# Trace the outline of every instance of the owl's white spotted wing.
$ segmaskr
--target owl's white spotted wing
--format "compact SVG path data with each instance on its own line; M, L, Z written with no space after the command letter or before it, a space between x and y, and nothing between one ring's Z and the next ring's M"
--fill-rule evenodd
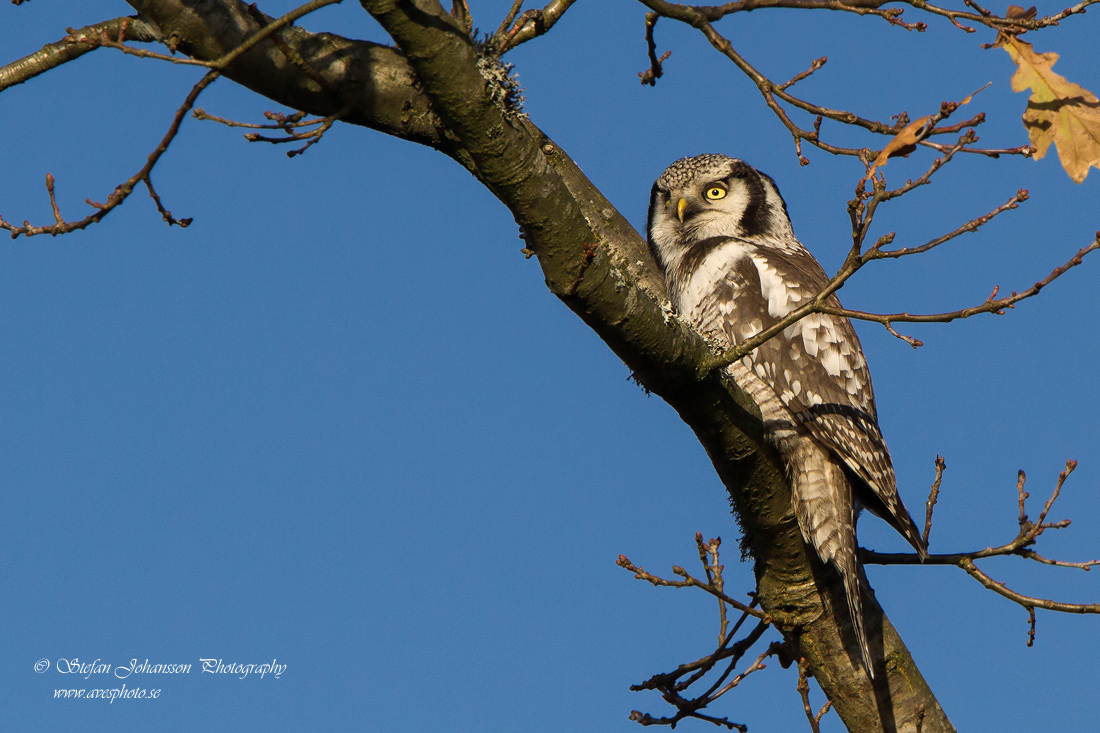
M804 430L840 458L849 469L868 486L883 506L867 506L899 529L916 548L920 545L919 534L897 496L893 464L878 426L872 386L858 338L849 319L814 313L784 330L780 335L766 342L741 361L747 369L771 389L785 408L785 414L769 414L765 405L760 405L770 430ZM827 275L806 251L752 248L730 266L721 282L699 306L699 312L719 315L719 322L704 324L708 330L721 330L734 345L751 338L821 291L827 282Z

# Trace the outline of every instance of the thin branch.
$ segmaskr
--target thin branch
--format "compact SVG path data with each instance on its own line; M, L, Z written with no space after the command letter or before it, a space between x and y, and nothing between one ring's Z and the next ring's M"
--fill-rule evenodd
M271 36L272 41L283 55L297 67L320 88L330 93L334 91L325 78L296 51L277 34ZM249 13L262 28L267 26L272 20L258 9L254 3L246 7Z
M1013 291L1011 295L1001 298L994 297L998 291L994 290L993 294L982 303L978 305L949 312L929 314L911 314L907 312L888 314L879 314L824 305L816 309L817 312L875 322L886 325L895 322L944 323L984 313L1003 315L1007 309L1014 308L1016 303L1035 296L1045 287L1074 267L1081 264L1085 255L1100 248L1100 231L1097 239L1087 246L1081 249L1065 264L1054 269L1047 277L1021 292Z
M829 280L818 294L754 336L726 350L700 366L703 373L732 364L791 325L813 313L847 314L833 296L857 271L874 258L873 253L893 240L893 234L884 235L867 253L861 253L869 224L879 203L901 195L907 191L925 183L971 138L965 134L950 150L935 161L926 173L915 181L910 181L898 191L887 191L881 176L873 176L871 180L875 187L873 196L863 190L867 177L861 178L857 186L855 199L848 204L852 223L853 245L841 269ZM915 346L920 345L919 341L898 334L889 323L891 318L864 314L867 318L884 324L891 333ZM947 115L941 107L941 115Z
M674 672L655 675L641 684L630 686L631 691L655 690L661 693L664 700L678 711L671 717L656 718L636 710L631 712L630 719L645 725L668 725L672 727L685 718L694 718L742 731L748 730L746 726L731 722L726 718L713 717L699 712L737 685L748 675L766 668L762 662L767 656L779 654L784 646L784 642L776 642L770 645L752 665L729 682L723 684L742 657L760 638L770 625L761 621L746 637L727 649L720 649L710 656L693 663L679 666ZM718 680L711 685L707 691L693 698L686 698L681 693L698 680L719 661L727 658L731 660ZM690 672L695 672L687 682L678 679Z
M523 5L524 0L513 0L512 6L496 30L489 39L486 45L490 47L496 47L501 45L504 36L515 19Z
M127 199L139 182L144 182L166 222L186 227L191 219L175 220L163 207L151 184L151 172L178 132L181 122L201 92L217 78L220 72L210 70L193 87L176 113L168 130L157 147L148 157L145 165L136 173L116 188L104 203L87 201L97 210L79 221L69 222L62 219L54 196L52 175L47 174L47 187L55 220L54 225L33 226L26 220L21 227L14 225L0 218L0 228L9 232L13 239L21 235L29 237L41 234L58 235L81 229L98 222Z
M891 250L875 249L870 259L876 259L899 258L904 256L926 252L965 233L975 232L999 214L1015 209L1029 198L1029 191L1020 188L1017 193L1004 204L984 215L967 222L953 231L932 240L920 246L902 248Z
M175 114L167 132L139 171L115 188L104 203L86 200L96 211L77 221L67 221L62 218L55 197L53 176L47 172L46 183L54 219L53 225L33 226L26 220L21 227L6 221L0 215L0 228L9 232L13 239L21 235L29 237L41 234L57 235L83 229L100 221L126 200L139 182L144 182L159 213L168 224L187 227L192 219L176 219L164 206L152 183L151 172L177 135L183 119L203 90L220 76L221 71L248 50L277 30L313 11L342 0L313 0L276 19L242 43L218 59L197 64L211 68L193 87ZM104 31L80 40L73 31L70 35L73 44L112 45L109 34ZM125 40L126 19L122 19L117 37L120 41ZM311 140L305 148L317 140Z
M903 10L895 8L883 9L879 7L889 1L869 2L865 0L850 0L846 3L839 0L745 0L729 3L719 6L693 6L679 5L661 0L642 0L643 3L664 15L689 23L696 24L701 21L716 21L727 15L759 9L776 8L821 9L848 12L860 15L870 15L882 18L892 25L897 25L910 30L923 31L926 26L922 23L910 24L900 21Z
M815 312L875 322L884 326L891 334L915 347L922 345L920 340L898 333L892 324L899 322L949 322L984 313L1002 314L1016 303L1036 295L1047 285L1081 263L1084 256L1100 247L1100 231L1092 243L1078 251L1065 265L1056 268L1045 278L1022 292L1013 291L1008 297L996 298L998 287L982 304L949 312L930 314L911 314L907 312L885 314L842 308L832 296L852 276L867 263L876 259L893 258L930 249L969 231L975 231L998 214L1017 208L1019 203L1027 200L1028 192L1022 189L1005 204L987 214L970 221L950 233L919 247L899 250L883 250L884 246L893 241L893 233L884 235L867 252L862 252L863 243L878 205L928 183L931 177L973 138L965 133L944 155L936 159L922 176L894 190L887 190L881 176L872 176L871 181L875 189L873 195L863 190L868 177L861 178L857 185L856 198L849 202L849 211L852 221L853 244L845 263L817 295L751 338L726 350L699 367L703 373L732 364L794 323ZM949 114L946 102L937 117L942 118Z
M1049 523L1045 521L1066 480L1076 467L1078 462L1070 460L1058 477L1056 484L1037 521L1032 523L1025 512L1025 502L1029 495L1024 489L1026 477L1023 471L1019 472L1016 486L1019 506L1019 532L1015 539L1004 545L967 553L935 554L922 558L912 553L881 553L860 549L861 562L872 564L891 564L953 565L962 569L985 587L1027 609L1030 620L1029 646L1034 639L1034 609L1038 608L1065 613L1088 614L1100 614L1100 603L1067 603L1025 595L1009 588L1003 583L995 580L976 566L975 561L990 557L1016 555L1045 564L1087 570L1100 564L1100 560L1077 562L1056 561L1040 556L1029 548L1046 529L1062 529L1069 526L1069 520ZM937 460L937 485L941 474L939 467L941 459Z
M744 2L710 7L678 5L660 0L639 0L660 16L682 21L700 29L712 46L732 61L757 86L768 105L792 135L801 165L808 164L801 151L801 142L805 140L825 151L835 154L862 157L866 151L862 148L845 148L828 143L820 139L820 122L816 122L812 132L799 127L782 108L780 101L815 115L851 126L861 127L873 133L894 136L900 133L904 126L900 124L890 125L861 117L853 113L813 104L790 94L786 91L792 82L777 84L756 69L734 49L730 41L715 30L711 22L731 13L760 8L796 7L802 9L825 9L885 15L893 24L911 27L900 21L901 9L877 10L883 2L859 0L847 3L836 0L784 2ZM965 148L966 152L994 157L1002 155L1031 155L1030 145L1013 148L993 149ZM950 134L969 124L977 125L984 121L984 115L979 114L969 121L953 127L930 131L932 135ZM921 140L920 144L945 153L948 147L928 140ZM915 24L911 29L923 30L923 24Z
M132 41L149 42L159 40L160 32L155 26L136 16L128 16L105 21L87 26L75 31L70 30L67 36L54 43L47 44L37 51L18 60L0 67L0 91L21 83L79 57L102 45L96 39L103 37L116 41L124 36Z
M664 15L693 24L703 21L716 21L730 14L755 10L788 8L810 10L829 10L877 16L906 29L922 31L926 27L924 23L907 24L900 20L904 9L896 8L882 9L883 5L896 3L909 5L920 11L943 17L959 29L969 33L975 29L963 25L960 20L985 26L994 29L1007 29L1019 32L1054 26L1067 17L1084 12L1086 8L1100 0L1086 0L1053 16L1046 16L1040 19L1029 17L998 16L988 11L977 14L951 10L920 0L743 0L716 6L695 6L674 4L663 0L641 0L648 6Z
M654 29L657 21L660 16L656 13L650 12L645 15L645 39L647 43L647 52L650 62L650 68L638 74L643 85L656 86L656 80L663 76L663 62L670 57L672 51L667 51L659 57L656 54L656 45L654 37Z
M882 150L856 185L855 198L847 204L852 226L853 243L849 258L858 257L861 266L872 258L873 253L892 240L892 234L889 240L880 239L866 256L859 257L875 214L880 204L902 196L919 187L929 184L932 176L951 160L955 154L977 139L972 130L967 130L944 154L934 160L926 172L916 179L910 179L898 189L887 190L884 177L875 175L875 170L885 164L884 159L887 155L887 149ZM930 118L926 130L914 137L914 145L930 133L930 125L945 117L945 111L942 106L940 113ZM865 186L869 179L872 184L873 194L866 193Z
M720 689L708 696L710 702L723 695L740 684L746 677L755 672L765 669L767 667L762 662L768 657L777 653L776 647L781 646L785 642L773 642L768 649L760 654L753 664Z
M664 579L649 573L639 566L634 565L625 555L619 555L616 564L625 569L635 574L635 578L647 581L656 586L683 588L690 587L697 587L706 591L725 603L742 612L765 621L769 618L767 614L733 599L711 584L696 579L680 566L673 566L673 573L685 579L680 581Z
M776 89L782 91L807 78L827 63L828 58L823 56L813 61L810 67L806 71L801 72L785 83L778 86Z
M803 709L813 733L820 733L820 721L832 706L831 701L827 701L815 715L812 710L809 698L809 687L808 680L811 675L808 661L804 658L800 658L798 662L798 682L796 688L802 698Z
M1037 536L1042 532L1042 528L1046 525L1045 520L1054 503L1060 494L1063 485L1067 478L1077 468L1077 461L1072 460L1067 461L1065 469L1060 473L1055 487L1051 495L1045 504L1038 519L1035 523L1035 530L1032 530L1033 536Z
M1010 589L1003 583L994 580L982 571L968 558L962 558L956 564L977 580L985 587L1026 608L1036 607L1065 613L1086 614L1100 614L1100 604L1095 603L1087 604L1066 603L1024 595Z
M83 29L75 30L70 28L66 30L71 34L65 39L74 43L86 44L93 48L103 47L119 51L125 54L144 59L150 59L163 61L174 64L207 68L212 68L210 63L183 56L170 55L142 48L136 48L128 45L124 42L130 39L128 35L121 35L117 38L113 38L103 33L95 34L83 34ZM169 49L174 52L175 39L162 39L169 44Z
M465 30L467 34L473 33L473 20L466 0L452 0L452 8L450 15L457 20Z
M275 122L271 124L246 123L227 119L210 114L200 107L191 114L197 119L211 121L232 127L267 130L278 130L285 133L285 137L270 137L255 133L248 133L243 136L250 142L264 142L272 144L280 144L307 141L303 147L288 152L286 156L292 158L302 154L313 145L320 141L324 134L346 113L346 109L327 117L306 119L306 114L303 110L287 116L278 112L268 111L263 114L266 118ZM315 127L300 133L300 128Z
M218 59L208 62L211 68L222 70L250 49L279 30L306 15L326 6L340 3L343 0L313 0L274 20L241 44Z
M320 124L327 118L314 118L306 119L306 114L303 110L290 115L284 115L280 113L269 111L264 113L265 118L276 120L273 124L252 123L237 121L210 114L200 107L195 109L191 115L196 119L215 122L230 127L236 127L252 129L283 130L290 128L297 128L308 127Z
M926 511L925 526L922 536L922 543L927 548L931 529L934 508L937 503L944 471L946 467L945 459L937 455L935 462L935 478L931 486L929 496L926 502Z
M719 564L719 548L721 544L721 538L712 538L708 542L704 542L701 532L697 532L695 538L700 559L707 578L707 583L720 593L724 592L723 566ZM720 598L718 600L720 621L718 639L719 647L725 646L727 638L726 634L728 625L725 602Z
M704 541L702 533L695 533L697 551L707 579L705 584L691 578L682 568L674 567L674 572L687 581L669 581L658 578L633 565L620 554L617 564L635 573L635 577L659 585L675 587L700 587L719 598L719 629L718 647L714 652L693 662L679 665L675 670L654 675L644 682L630 686L632 691L655 690L661 693L664 700L676 709L676 714L671 717L656 718L638 711L632 711L631 719L644 725L668 725L673 727L684 718L696 718L733 729L746 730L743 726L727 719L704 715L700 711L737 686L749 675L765 668L763 662L768 656L777 655L785 668L791 662L785 642L772 643L748 668L730 679L741 659L771 625L769 617L755 612L756 598L747 606L733 602L722 592L724 567L719 561L720 537ZM685 697L683 693L701 680L720 662L728 659L726 666L703 692L692 697ZM750 614L759 617L756 627L745 637L733 643L733 639ZM742 614L732 629L727 633L726 603L742 608Z
M717 32L709 23L704 23L699 28L715 48L725 55L754 82L764 97L767 104L796 138L806 140L827 152L863 158L866 152L863 148L844 148L829 144L821 140L817 129L813 132L806 131L795 124L781 107L776 98L814 115L852 126L863 128L873 133L894 136L902 132L904 126L890 125L861 117L853 113L829 108L808 102L792 95L757 70L734 49L730 41ZM967 148L967 152L978 153L994 157L1004 154L1024 154L1030 147L989 150ZM928 134L932 135L949 134L958 128L931 129ZM922 139L919 143L943 151L943 146ZM972 122L979 124L984 121L984 117L976 116Z
M490 48L498 46L497 54L501 55L522 44L549 31L564 14L577 0L553 0L541 9L535 9L525 12L506 35L502 35L502 31L498 30L488 44ZM522 2L517 2L516 6L521 6ZM502 29L506 26L502 23ZM511 17L515 17L514 12Z

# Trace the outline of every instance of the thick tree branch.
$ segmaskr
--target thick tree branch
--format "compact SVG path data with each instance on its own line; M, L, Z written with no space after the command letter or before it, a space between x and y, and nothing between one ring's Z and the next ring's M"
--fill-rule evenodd
M854 649L848 650L847 607L835 578L807 550L792 514L784 471L773 449L765 444L756 406L719 370L699 378L700 367L711 355L707 342L668 311L662 279L649 258L645 242L554 142L515 110L504 109L481 70L493 61L480 56L464 26L433 0L363 0L363 4L391 35L401 50L286 26L234 59L223 75L281 103L325 117L346 109L345 120L438 148L464 165L510 209L523 230L529 252L537 254L550 289L589 324L627 364L641 383L667 400L699 437L738 508L747 544L755 556L760 604L793 646L806 658L823 689L852 729L914 729L918 711L925 711L924 731L950 730L950 725L873 598L863 599L871 639L881 640L880 657L889 662L872 683ZM156 25L176 50L204 62L223 59L269 22L236 0L130 0L131 5Z
M872 684L854 649L848 650L847 606L834 576L808 552L793 517L783 469L774 451L764 443L757 409L720 369L699 376L712 354L706 342L667 310L662 281L650 261L644 241L553 141L515 110L501 104L484 69L495 61L474 46L466 26L433 0L362 0L363 5L395 39L400 50L287 26L226 65L225 76L290 107L327 117L347 109L342 119L440 149L466 167L508 207L522 228L529 252L537 255L549 287L606 341L646 387L665 398L697 434L738 506L747 544L755 556L760 604L802 657L852 730L896 729L934 731L952 729L873 597L863 599L868 631L884 664ZM157 25L178 51L208 62L225 57L269 22L236 0L131 0L131 5Z
M344 38L330 33L310 33L296 26L280 28L273 39L268 39L242 55L222 75L281 104L324 117L343 111L343 120L437 148L445 135L426 98L419 90L410 66L401 53L387 46ZM251 12L248 5L238 0L129 0L129 4L158 26L166 38L171 38L180 51L198 60L212 61L225 56L274 19ZM283 49L288 49L312 69L312 74L290 59Z
M864 600L872 639L881 639L883 658L889 661L873 683L844 641L853 637L850 628L841 631L837 621L848 616L836 580L807 551L791 512L783 471L773 450L763 443L757 408L719 371L698 379L699 366L710 354L704 342L653 300L659 286L643 242L557 146L532 124L491 103L487 80L477 72L477 51L459 25L435 1L361 0L410 60L420 84L456 143L443 149L465 165L507 205L519 222L530 250L537 254L549 287L584 319L632 369L641 383L667 400L696 432L738 505L747 541L756 555L760 602L786 636L809 659L815 675L841 715L854 730L913 729L922 710L924 731L952 730L896 634L871 597ZM595 243L596 255L586 254Z

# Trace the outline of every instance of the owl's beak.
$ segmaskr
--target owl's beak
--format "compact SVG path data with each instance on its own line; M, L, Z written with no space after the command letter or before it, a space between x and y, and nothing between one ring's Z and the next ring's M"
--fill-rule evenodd
M684 213L688 206L688 202L684 198L680 198L677 204L677 215L680 222L683 223L684 219Z

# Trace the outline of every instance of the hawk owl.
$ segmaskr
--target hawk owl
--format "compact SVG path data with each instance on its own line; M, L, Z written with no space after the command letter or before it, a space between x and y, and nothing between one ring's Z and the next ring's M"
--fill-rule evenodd
M861 505L889 522L925 558L926 546L898 495L890 456L880 431L866 360L851 322L845 317L811 313L727 368L734 380L759 406L768 439L775 445L786 466L794 511L803 537L841 575L854 631L866 669L873 674L862 614L855 523ZM771 178L738 159L712 154L676 160L652 186L647 228L650 251L663 271L673 309L700 330L730 347L753 337L823 290L828 278L820 265L794 235L785 203ZM827 302L840 307L834 295Z

